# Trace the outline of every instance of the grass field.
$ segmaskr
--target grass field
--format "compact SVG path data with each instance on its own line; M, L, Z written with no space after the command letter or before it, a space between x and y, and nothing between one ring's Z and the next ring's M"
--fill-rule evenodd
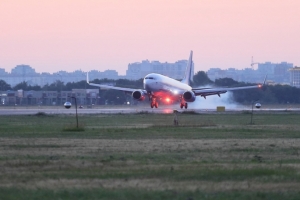
M246 113L200 114L188 113L179 115L179 126L173 126L174 114L151 114L147 113L131 114L96 115L79 115L80 127L85 131L76 131L75 126L75 115L48 115L12 116L0 116L0 199L183 199L300 199L300 114L292 112L264 113L256 113L253 118L254 124L249 126L250 114Z

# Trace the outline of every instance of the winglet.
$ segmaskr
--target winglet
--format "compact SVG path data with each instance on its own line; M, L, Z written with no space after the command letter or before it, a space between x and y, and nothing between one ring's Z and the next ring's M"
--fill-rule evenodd
M89 85L89 80L88 71L87 74L87 80L86 80Z
M267 75L266 74L263 84L264 86L267 78Z
M260 88L264 86L266 82L267 76L266 74L264 81L263 80L263 84L259 84L258 87Z
M187 66L184 77L181 82L184 83L188 85L190 85L191 80L192 76L191 78L192 75L193 61L192 62L193 50L192 52L191 50L190 55Z

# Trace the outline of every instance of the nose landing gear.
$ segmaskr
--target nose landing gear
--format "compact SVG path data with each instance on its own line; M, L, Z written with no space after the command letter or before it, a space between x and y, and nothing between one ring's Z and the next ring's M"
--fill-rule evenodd
M150 104L151 108L156 107L154 108L158 108L158 102L155 100L157 99L152 97L151 99L151 103Z

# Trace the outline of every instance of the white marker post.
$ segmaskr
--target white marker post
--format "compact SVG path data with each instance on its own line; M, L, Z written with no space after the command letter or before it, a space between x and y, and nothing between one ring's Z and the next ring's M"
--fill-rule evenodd
M178 126L179 123L177 113L179 112L177 110L173 110L174 116L174 126Z

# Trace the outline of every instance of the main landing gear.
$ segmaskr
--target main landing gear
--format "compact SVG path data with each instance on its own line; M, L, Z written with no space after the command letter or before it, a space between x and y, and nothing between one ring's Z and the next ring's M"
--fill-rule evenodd
M156 107L154 108L158 108L158 102L155 100L157 99L152 97L151 99L151 103L150 104L151 108Z
M187 102L181 102L180 105L181 110L184 106L186 110L188 107L188 106Z

